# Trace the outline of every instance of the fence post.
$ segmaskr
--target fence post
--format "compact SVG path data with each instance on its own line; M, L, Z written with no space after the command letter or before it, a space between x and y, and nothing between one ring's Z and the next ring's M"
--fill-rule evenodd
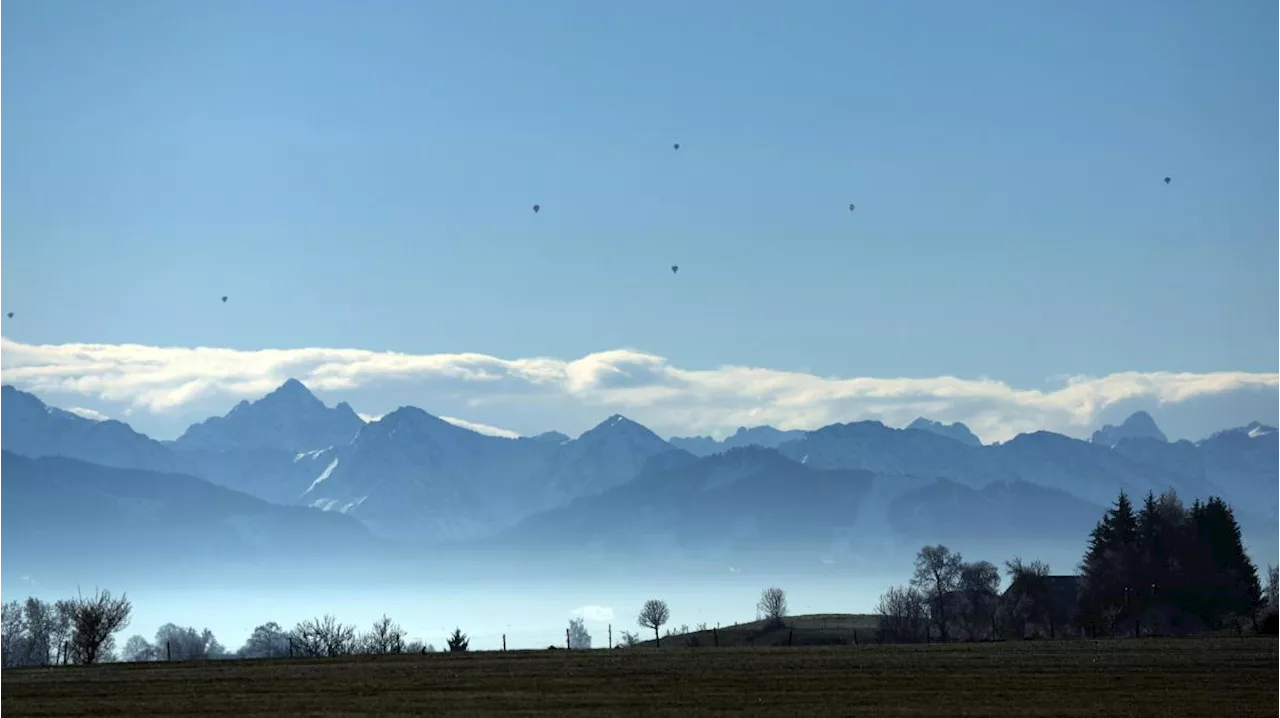
M789 629L788 640L788 644L789 648L792 644L794 629Z
M171 645L169 641L166 641L166 662L171 661Z
M713 641L714 647L718 648L718 624L717 627L713 629Z
M572 649L570 637L570 632L568 628L566 628L566 649Z
M612 640L611 623L608 626L608 645L610 649L615 648Z
M858 635L856 627L853 631L853 644L855 647L859 645L858 640Z
M289 638L289 656L291 659L294 658L294 640L291 635Z
M505 652L507 649L506 634L505 636L505 632L502 636L502 650Z

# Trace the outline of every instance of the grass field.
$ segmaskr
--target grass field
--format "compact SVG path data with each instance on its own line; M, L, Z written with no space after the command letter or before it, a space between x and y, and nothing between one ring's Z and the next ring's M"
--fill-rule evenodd
M599 716L622 715L1017 715L1275 716L1277 711L1277 641L1273 638L1220 638L1018 642L964 645L767 648L488 652L316 660L222 661L18 669L3 671L0 711L6 716L91 715L171 716L186 715L446 715Z
M831 645L851 645L858 641L864 643L873 642L879 616L869 614L808 614L786 617L785 626L775 627L763 620L720 627L716 630L694 631L676 636L661 638L661 645L675 647L693 646L700 647L762 647L791 645L798 646ZM643 640L639 646L654 647L652 635L641 631L640 636Z

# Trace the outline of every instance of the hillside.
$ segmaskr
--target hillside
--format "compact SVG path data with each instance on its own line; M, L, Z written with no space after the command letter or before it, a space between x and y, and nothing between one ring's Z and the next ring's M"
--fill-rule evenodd
M134 574L176 562L225 565L240 562L321 558L330 560L373 552L379 546L363 525L348 517L301 507L279 506L187 475L110 467L62 457L27 458L6 450L0 453L5 499L2 505L4 571L6 576L68 574L105 567L122 574Z
M859 645L873 643L880 616L873 614L809 614L787 617L779 624L766 620L762 620L698 630L663 637L655 643L651 631L648 638L636 644L637 648L653 648L657 643L664 647L710 647L733 648L751 647ZM663 632L679 628L667 625L662 628ZM645 631L641 629L639 635L644 638Z

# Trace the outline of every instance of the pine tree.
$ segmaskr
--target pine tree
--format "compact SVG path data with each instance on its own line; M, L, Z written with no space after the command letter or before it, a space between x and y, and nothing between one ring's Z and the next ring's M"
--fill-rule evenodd
M1196 603L1197 613L1212 625L1220 625L1225 618L1237 622L1241 619L1255 620L1263 602L1261 587L1256 567L1245 552L1240 528L1230 507L1218 497L1212 497L1192 516L1198 551L1194 559L1202 573L1199 577L1201 589L1199 599Z
M1091 533L1089 546L1081 566L1082 585L1080 596L1079 613L1081 624L1093 633L1110 630L1116 618L1125 610L1133 588L1132 581L1137 563L1138 528L1132 505L1126 493L1122 491L1113 507L1107 511Z
M454 633L446 640L450 652L464 652L468 650L469 643L469 639L467 635L462 633L459 628L455 628Z

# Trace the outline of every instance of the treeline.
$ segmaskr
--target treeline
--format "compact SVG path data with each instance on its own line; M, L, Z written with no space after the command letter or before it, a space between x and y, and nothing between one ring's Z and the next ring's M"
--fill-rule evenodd
M1244 550L1241 531L1230 506L1217 497L1185 507L1172 490L1157 498L1149 493L1136 515L1127 495L1122 492L1091 533L1087 552L1081 567L1081 589L1078 608L1080 625L1092 635L1115 631L1119 624L1126 623L1185 623L1182 627L1193 629L1219 629L1229 625L1238 629L1245 623L1258 628L1265 604L1257 569Z
M153 641L135 633L118 648L115 637L129 625L133 607L125 595L115 599L105 590L92 598L67 599L49 603L33 597L23 602L13 601L3 604L3 667L117 662L288 658L436 652L435 646L409 638L402 626L384 614L364 632L329 615L300 622L290 631L273 621L257 626L240 649L229 652L210 630L166 624L157 629ZM670 610L664 600L655 599L645 602L636 621L642 627L652 630L657 641L660 628L669 621ZM787 612L786 594L780 588L763 590L757 609L772 621L780 621ZM581 617L570 619L565 634L566 648L591 649L593 640ZM457 627L445 642L450 652L468 652L471 639ZM638 635L622 631L616 648L633 646L641 642ZM666 631L665 637L675 637L690 633L688 625Z
M1264 597L1256 568L1245 552L1238 523L1229 505L1217 497L1185 507L1172 490L1158 497L1150 493L1136 514L1128 496L1122 492L1091 533L1085 558L1075 574L1053 575L1046 563L1015 558L1003 564L1008 584L1002 594L1000 571L988 561L966 562L960 554L941 545L923 547L917 556L914 575L908 585L889 589L879 600L879 640L890 642L969 640L1035 637L1168 634L1248 627L1259 632L1276 633L1277 570L1269 569L1267 593Z
M115 599L108 591L102 591L91 597L79 597L49 602L30 597L24 602L10 601L0 606L0 663L5 667L67 663L89 664L114 659L114 635L128 625L132 606L125 595Z
M385 615L374 622L369 630L362 632L354 625L341 623L335 616L327 615L299 622L292 630L285 630L275 621L256 626L243 646L233 652L225 651L211 631L167 624L158 629L153 643L140 635L133 635L126 643L120 658L126 661L187 660L243 658L333 657L350 655L435 652L434 647L421 641L407 639L406 631L396 622Z

